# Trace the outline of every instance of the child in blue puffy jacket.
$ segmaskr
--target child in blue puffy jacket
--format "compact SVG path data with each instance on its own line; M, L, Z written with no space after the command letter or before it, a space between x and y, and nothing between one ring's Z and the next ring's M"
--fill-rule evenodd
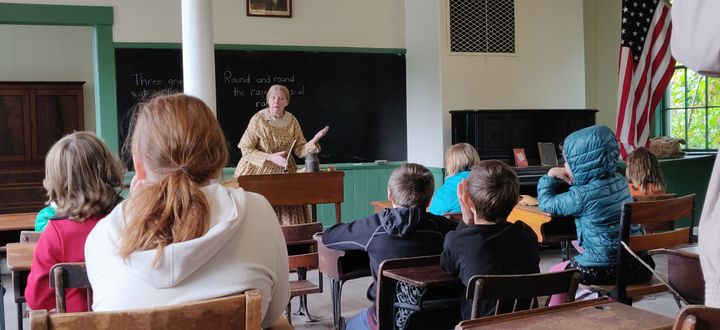
M581 284L593 284L610 285L615 283L620 216L623 203L632 201L626 178L617 172L617 163L619 151L615 135L607 126L596 125L573 132L565 139L564 148L565 166L553 168L538 181L538 202L541 210L557 215L574 217L575 221L580 254L568 261L553 266L549 271L560 271L566 269L577 269L581 271ZM646 269L637 261L632 259L626 279L631 283L648 281L652 277L652 273ZM631 229L631 234L641 233L641 227ZM654 266L651 257L644 255L645 261ZM562 301L565 297L553 296L553 302Z

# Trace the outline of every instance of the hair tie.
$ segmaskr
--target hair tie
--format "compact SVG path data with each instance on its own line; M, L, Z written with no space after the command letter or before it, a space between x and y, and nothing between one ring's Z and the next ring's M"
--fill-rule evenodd
M191 175L190 172L190 168L187 166L181 166L180 169L183 173L190 175Z

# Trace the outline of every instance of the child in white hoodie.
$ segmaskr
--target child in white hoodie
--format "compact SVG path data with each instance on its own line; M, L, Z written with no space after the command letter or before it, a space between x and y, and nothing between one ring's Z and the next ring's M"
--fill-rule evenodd
M260 291L262 299L263 327L271 326L282 314L289 298L287 250L282 232L273 209L263 196L238 189L229 189L213 182L229 159L223 132L211 111L200 99L182 94L157 96L137 108L129 140L136 174L132 181L130 197L114 209L89 235L85 247L88 274L94 293L93 311L103 311L155 307L201 300L236 294L254 288Z

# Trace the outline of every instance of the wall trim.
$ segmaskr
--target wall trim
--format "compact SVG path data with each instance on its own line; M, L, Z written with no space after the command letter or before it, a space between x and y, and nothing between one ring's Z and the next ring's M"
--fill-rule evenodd
M352 47L335 47L313 46L277 45L261 45L239 44L215 44L215 50L233 50L256 51L275 51L298 52L338 53L354 53L377 54L406 54L406 49L402 48L374 48ZM115 48L124 49L129 48L152 49L181 49L181 43L145 43L119 42L114 44Z

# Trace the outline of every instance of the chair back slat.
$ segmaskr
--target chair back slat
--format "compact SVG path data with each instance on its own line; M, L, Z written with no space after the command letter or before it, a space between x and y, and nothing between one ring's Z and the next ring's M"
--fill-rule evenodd
M649 201L666 199L678 197L675 193L667 193L669 194L651 195L637 195L633 196L633 200L636 201Z
M662 200L644 201L635 202L631 203L631 215L630 224L653 225L657 223L669 222L692 217L694 213L695 194L683 196L683 197L663 199Z
M308 269L313 268L317 268L319 264L318 259L318 253L306 253L308 254L291 255L288 257L289 263L289 269L306 268Z
M249 290L243 294L201 301L162 307L110 312L93 312L58 314L49 314L44 310L35 310L30 312L31 318L31 328L39 330L51 329L58 330L83 329L155 329L159 328L192 330L199 329L260 329L262 318L260 293L256 290Z
M509 305L509 301L513 301L512 311L516 311L519 305L529 308L539 307L539 297L548 297L554 294L567 293L567 302L573 302L579 284L580 274L578 270L567 270L560 272L517 275L475 275L469 281L466 292L466 299L472 299L472 311L471 318L479 318L483 300L496 300L495 315L503 311L502 304Z
M670 231L644 235L630 236L629 241L629 245L633 251L645 251L653 249L664 248L670 246L674 246L688 244L688 239L690 235L690 227L685 227L680 229Z

